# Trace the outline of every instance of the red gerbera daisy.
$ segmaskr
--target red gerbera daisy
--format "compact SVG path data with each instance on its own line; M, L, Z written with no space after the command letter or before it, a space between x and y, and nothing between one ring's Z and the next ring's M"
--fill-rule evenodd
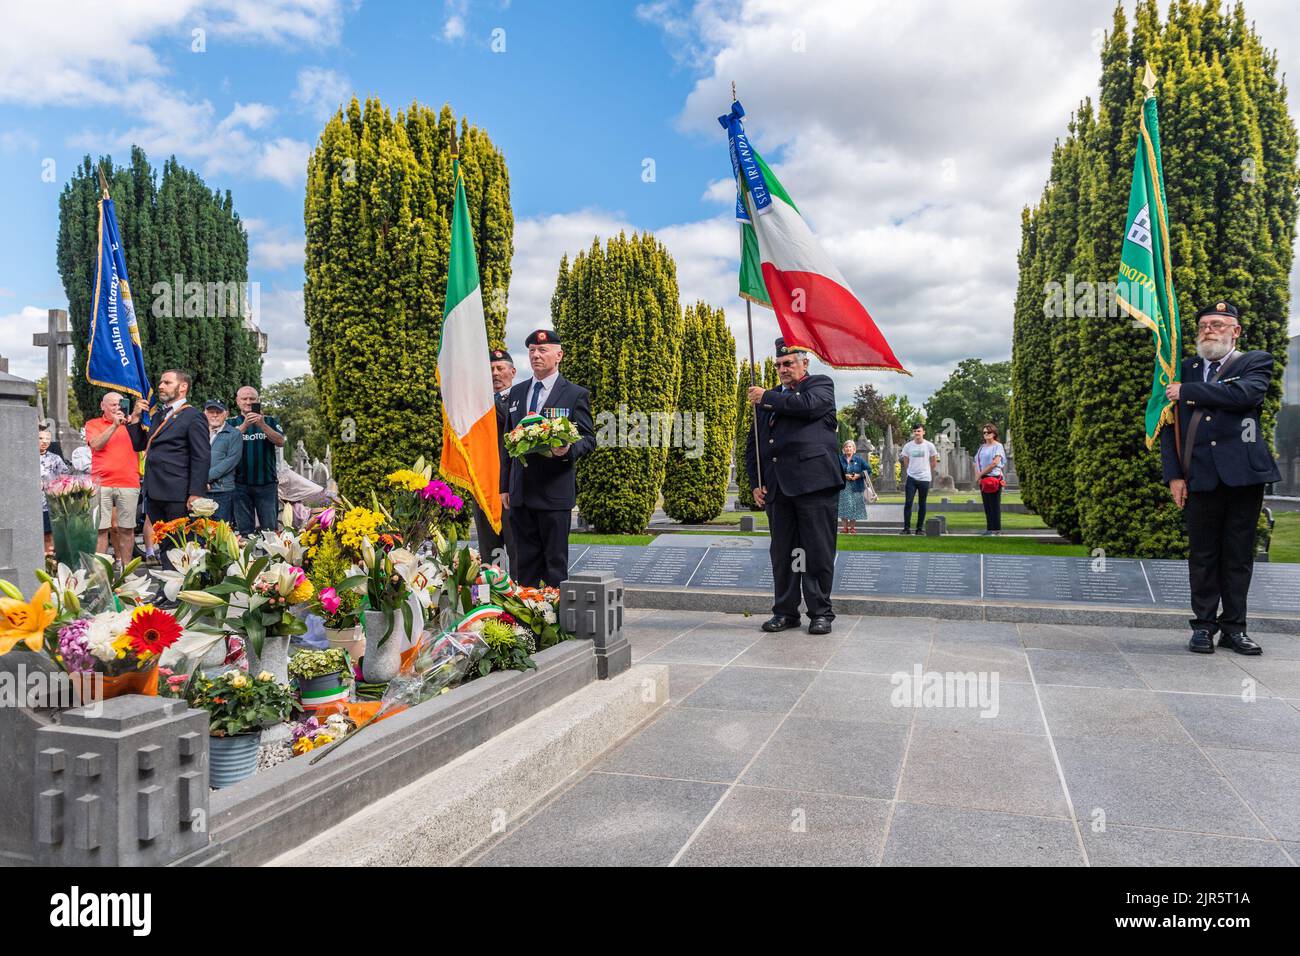
M169 612L143 605L133 614L131 622L126 631L130 638L130 647L139 654L157 655L175 643L181 635L183 629Z

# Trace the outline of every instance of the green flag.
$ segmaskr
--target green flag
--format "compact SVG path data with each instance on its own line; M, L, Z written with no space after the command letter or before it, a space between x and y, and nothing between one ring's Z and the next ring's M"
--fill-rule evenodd
M1142 109L1117 286L1118 302L1123 311L1153 331L1155 354L1151 390L1145 410L1145 435L1148 448L1152 447L1162 426L1173 422L1174 410L1165 393L1166 386L1179 380L1181 350L1179 318L1170 258L1168 219L1163 180L1154 75L1148 66L1144 83L1148 90Z

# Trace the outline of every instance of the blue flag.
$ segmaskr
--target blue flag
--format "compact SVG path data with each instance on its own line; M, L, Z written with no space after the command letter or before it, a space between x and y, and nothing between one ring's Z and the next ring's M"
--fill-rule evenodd
M126 265L111 199L105 198L99 202L98 257L86 374L90 384L119 391L152 404L152 388L147 377ZM142 418L144 426L150 425L147 412Z

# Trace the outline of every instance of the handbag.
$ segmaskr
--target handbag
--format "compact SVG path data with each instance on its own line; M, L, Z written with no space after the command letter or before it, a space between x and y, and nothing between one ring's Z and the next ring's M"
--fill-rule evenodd
M864 486L863 495L864 499L867 504L872 504L876 503L878 499L878 495L873 485L869 476L864 474L863 478Z
M1005 485L1004 479L1000 476L989 475L981 479L979 483L981 492L991 494L1000 491Z

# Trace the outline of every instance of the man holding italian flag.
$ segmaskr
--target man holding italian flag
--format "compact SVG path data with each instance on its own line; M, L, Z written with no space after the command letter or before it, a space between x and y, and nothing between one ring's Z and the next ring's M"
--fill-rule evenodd
M502 504L499 491L500 471L500 439L481 289L464 183L453 138L453 163L455 190L447 289L438 360L437 375L442 397L442 438L441 473L451 482L469 491L495 532L502 527Z

